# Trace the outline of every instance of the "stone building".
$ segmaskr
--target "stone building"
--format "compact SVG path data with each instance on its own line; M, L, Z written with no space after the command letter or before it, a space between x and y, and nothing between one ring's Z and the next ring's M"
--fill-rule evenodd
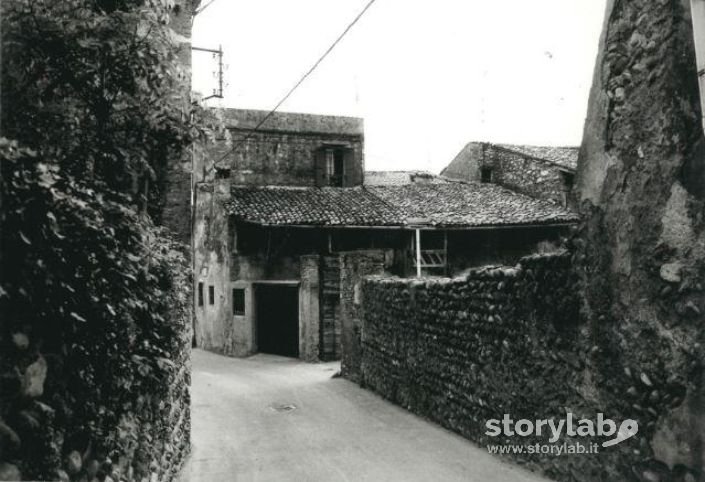
M554 147L495 144L484 142L469 142L442 172L441 175L449 178L472 181L496 183L525 194L557 203L566 206L573 186L579 147Z
M378 185L364 185L363 121L355 118L285 113L277 113L263 121L267 112L230 109L224 113L232 138L231 145L218 144L199 165L201 179L195 191L195 283L196 343L203 348L241 357L260 351L313 360L340 357L340 253L375 250L383 253L386 272L399 275L456 275L471 266L490 263L515 263L520 257L536 251L541 243L556 242L577 217L559 206L491 184L453 181Z

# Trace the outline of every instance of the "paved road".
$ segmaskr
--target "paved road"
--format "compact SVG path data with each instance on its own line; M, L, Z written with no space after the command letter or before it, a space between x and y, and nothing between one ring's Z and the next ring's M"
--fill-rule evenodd
M332 377L339 367L338 363L305 364L296 360L261 354L247 359L233 359L197 350L193 352L192 427L193 451L181 477L182 482L256 481L270 482L401 481L500 481L539 482L545 479L498 459L466 440L396 406L346 380Z

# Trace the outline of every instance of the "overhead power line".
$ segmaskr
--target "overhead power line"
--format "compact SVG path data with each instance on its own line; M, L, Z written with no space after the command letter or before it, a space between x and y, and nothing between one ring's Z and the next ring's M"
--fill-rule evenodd
M375 2L377 0L370 0L355 18L347 26L337 38L311 67L282 98L254 128L252 131L215 162L213 168L216 168L218 164L227 157L235 152L251 138L253 134L259 130L259 129L295 91L316 69L345 36Z

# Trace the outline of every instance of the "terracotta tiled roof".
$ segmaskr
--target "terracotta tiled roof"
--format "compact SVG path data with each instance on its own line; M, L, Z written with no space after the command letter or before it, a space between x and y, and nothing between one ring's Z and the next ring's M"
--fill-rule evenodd
M273 186L269 187L235 187L231 189L232 197L227 204L230 213L239 219L256 223L272 225L385 226L400 224L402 217L400 212L364 188L360 187L346 188L324 187L325 188Z
M435 185L381 186L367 188L378 196L404 213L407 219L425 219L428 224L443 226L484 226L563 223L577 221L577 216L568 210L551 203L527 196L491 183L456 183L437 184Z
M490 144L490 146L495 146L534 158L546 160L574 171L577 167L579 147L562 147L540 146L514 145L510 144Z
M421 223L438 226L463 227L564 223L577 221L577 216L569 211L553 204L526 196L493 184L451 182L442 184L413 184L401 186L375 186L348 188L279 187L232 187L232 199L226 204L230 212L236 219L261 224L274 225L369 226L402 226Z
M364 186L404 185L419 183L435 184L448 182L447 180L430 172L422 171L365 171Z

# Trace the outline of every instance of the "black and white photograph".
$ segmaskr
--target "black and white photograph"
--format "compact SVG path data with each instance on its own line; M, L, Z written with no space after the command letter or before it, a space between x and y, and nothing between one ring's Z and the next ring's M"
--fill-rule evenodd
M144 0L0 0L0 481L122 482L705 482L705 0Z

